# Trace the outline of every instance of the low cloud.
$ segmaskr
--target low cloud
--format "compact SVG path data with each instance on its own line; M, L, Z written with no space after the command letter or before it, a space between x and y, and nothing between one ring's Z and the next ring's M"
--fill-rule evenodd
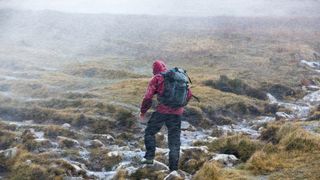
M231 16L320 16L320 0L22 0L0 0L0 8L28 9L37 10L43 10L45 9L77 13L104 13L127 14L146 14L159 15L182 16L224 16L222 15Z

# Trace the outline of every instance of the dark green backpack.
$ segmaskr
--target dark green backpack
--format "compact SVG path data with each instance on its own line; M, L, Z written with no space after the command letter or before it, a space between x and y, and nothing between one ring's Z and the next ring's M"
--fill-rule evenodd
M188 90L190 79L186 73L186 71L180 68L175 67L175 68L169 70L165 72L161 73L164 78L164 91L163 93L158 99L160 103L172 108L177 108L181 107L186 106L188 101L187 100Z

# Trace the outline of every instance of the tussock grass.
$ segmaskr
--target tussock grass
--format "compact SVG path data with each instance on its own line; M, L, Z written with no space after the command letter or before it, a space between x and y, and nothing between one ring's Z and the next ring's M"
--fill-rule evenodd
M232 154L244 162L248 160L251 156L253 154L258 150L262 148L263 144L257 140L253 140L246 136L242 135L233 135L235 136L223 137L222 137L217 140L216 140L209 144L209 147L211 151L218 152L226 154Z
M278 156L274 154L270 155L263 151L258 151L254 153L248 161L247 166L248 169L252 171L256 174L265 174L279 170L279 169L284 167L283 162L280 160L279 162L279 158Z
M0 129L0 150L6 149L12 146L16 141L16 135L15 133L11 131L5 130Z
M269 124L266 128L262 133L261 139L274 143L265 145L262 149L254 153L251 157L246 164L246 168L250 170L256 174L272 174L272 177L291 177L291 178L295 177L296 172L293 171L299 167L303 168L301 176L301 179L308 177L312 179L318 179L314 177L320 177L319 173L310 174L310 172L315 172L320 162L319 156L320 150L320 136L316 134L308 132L296 123L275 123ZM315 164L312 166L309 164Z
M316 150L320 150L320 137L315 135L313 135L306 131L300 127L290 124L286 124L280 128L278 135L279 140L280 138L279 144L283 146L287 150L298 150L307 151L311 152Z
M194 177L194 180L202 180L206 179L215 180L222 180L223 178L222 170L221 169L219 165L215 162L206 162L203 166L196 174Z

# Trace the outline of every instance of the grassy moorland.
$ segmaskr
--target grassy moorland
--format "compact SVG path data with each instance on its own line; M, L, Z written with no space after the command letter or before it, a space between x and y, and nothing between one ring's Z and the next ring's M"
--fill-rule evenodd
M310 121L290 120L282 120L258 125L260 136L255 139L241 132L222 133L218 126L237 124L244 119L253 120L260 116L275 116L278 111L290 112L290 109L270 105L266 93L271 92L279 99L286 101L294 101L301 98L307 93L301 86L320 85L319 73L301 65L300 60L319 60L316 54L320 52L320 35L319 18L238 18L234 17L190 18L136 16L88 15L70 15L54 12L42 12L48 18L57 24L50 29L52 24L41 18L36 26L29 25L32 19L39 18L39 14L23 12L18 12L17 19L21 16L27 17L19 26L1 31L0 60L0 150L16 147L18 152L10 158L0 154L0 175L8 179L61 179L66 176L91 177L83 170L76 167L66 159L83 163L91 171L110 170L125 158L120 155L112 155L112 146L143 149L143 131L136 118L145 89L150 78L152 61L157 58L163 58L170 67L178 66L186 69L193 81L192 92L201 99L200 103L192 100L186 109L186 120L196 128L209 130L217 140L210 142L198 140L193 146L208 146L208 153L187 150L180 160L182 170L192 175L193 179L255 179L259 178L280 179L318 179L320 175L318 169L320 164L319 113L319 106L314 106L310 115L314 118ZM141 178L162 179L169 173L141 168L131 175L126 168L119 168L114 178L142 179ZM210 161L212 155L217 153L234 154L239 160L237 165L227 168L219 161ZM156 158L164 164L168 161L160 155ZM18 33L16 38L10 39L9 30L14 33ZM103 24L96 30L88 25ZM39 138L34 132L43 132L43 137ZM231 88L226 93L221 84ZM89 153L87 159L83 158L83 152ZM30 36L29 32L38 33L37 36ZM4 14L15 12L9 11L0 11ZM57 148L56 152L46 150ZM79 20L79 24L70 23ZM85 151L78 147L86 147Z

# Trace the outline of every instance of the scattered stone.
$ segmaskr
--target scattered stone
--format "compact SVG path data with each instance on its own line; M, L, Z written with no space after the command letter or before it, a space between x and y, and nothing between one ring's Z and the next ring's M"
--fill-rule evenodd
M90 134L88 137L88 138L93 139L97 139L101 141L105 144L110 144L114 142L115 140L115 139L112 135L106 134Z
M108 157L117 157L122 156L120 152L118 151L110 151L112 152L108 152L107 156L108 154Z
M267 89L268 92L278 99L282 100L287 96L294 96L296 93L293 89L287 86L285 86L281 84L275 84L273 85Z
M144 168L146 167L151 170L154 171L169 170L169 167L163 163L162 163L158 161L154 160L154 163L149 165L143 165L142 169L143 168Z
M61 126L66 129L70 129L71 127L72 126L68 123L65 123Z
M160 132L159 132L155 135L156 141L157 148L158 147L163 148L167 148L167 137L164 133Z
M79 142L77 140L61 136L58 136L59 145L62 147L70 148L79 146Z
M96 139L92 140L88 143L90 144L89 147L93 148L97 148L104 147L104 145L100 140Z
M313 85L313 82L311 80L307 79L306 80L305 78L301 80L300 83L302 86L308 86Z
M319 86L311 85L306 87L307 89L307 90L311 91L315 91L320 90L320 87Z
M62 178L64 179L62 180L84 180L84 178L80 177L75 177L67 176Z
M282 120L280 119L289 120L294 119L294 116L292 115L290 115L284 112L277 112L276 115L276 120Z
M13 148L12 148L0 151L0 156L2 156L7 159L11 159L15 157L17 155L18 149L19 148L15 147Z
M236 156L228 154L215 154L211 160L217 161L223 164L228 167L231 167L235 165L239 160Z
M207 146L189 146L185 147L181 147L182 154L183 153L188 151L192 151L194 152L196 151L207 154L209 153L208 148Z
M177 171L173 171L163 179L166 180L187 180L191 179L191 175L186 172L182 171L183 170L179 170Z
M266 113L274 114L278 111L279 107L277 103L273 103L265 105L264 112L265 110L265 114Z
M313 105L315 105L320 104L320 90L319 90L317 91L316 91L310 94L306 95L303 99L303 101L307 102Z
M25 163L30 165L32 162L32 161L28 159L28 161L27 159Z
M190 124L190 123L186 121L182 121L181 124L181 130L186 131L184 130L192 131L196 131L196 128Z

